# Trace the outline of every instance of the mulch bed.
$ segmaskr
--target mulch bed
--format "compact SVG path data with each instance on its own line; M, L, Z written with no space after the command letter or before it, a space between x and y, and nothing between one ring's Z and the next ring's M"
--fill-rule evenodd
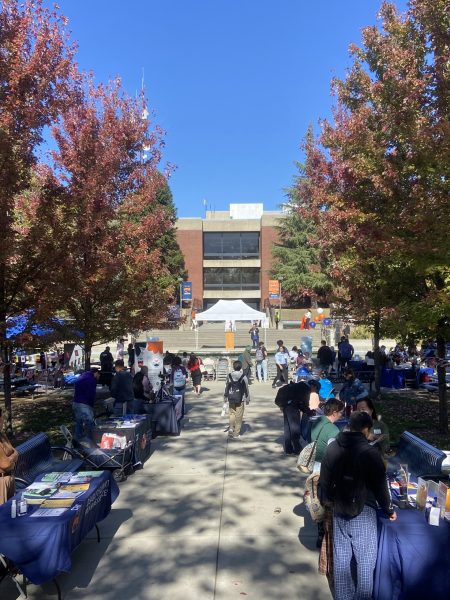
M439 412L438 395L424 390L405 389L396 391L386 391L382 393L381 400L376 401L377 410L382 419L389 427L391 442L395 443L402 432L406 430L420 437L432 445L445 450L450 450L450 434L438 434L439 418Z

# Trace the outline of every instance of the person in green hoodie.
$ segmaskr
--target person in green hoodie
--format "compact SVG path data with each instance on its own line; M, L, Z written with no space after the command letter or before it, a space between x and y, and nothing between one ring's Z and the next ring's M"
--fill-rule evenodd
M246 346L244 351L242 355L242 369L244 374L247 379L248 382L250 382L251 376L251 367L253 366L253 362L251 354L251 348L248 344L248 346Z
M317 441L315 460L320 463L327 447L329 440L336 437L340 430L334 423L340 418L341 418L344 410L344 403L337 399L331 399L323 406L324 415L317 420L312 427L311 432L311 441Z

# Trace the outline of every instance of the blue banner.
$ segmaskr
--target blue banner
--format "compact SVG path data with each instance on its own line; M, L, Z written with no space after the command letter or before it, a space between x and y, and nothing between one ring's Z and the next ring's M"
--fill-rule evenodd
M182 300L185 301L192 301L192 282L188 281L184 281L186 282L182 282Z

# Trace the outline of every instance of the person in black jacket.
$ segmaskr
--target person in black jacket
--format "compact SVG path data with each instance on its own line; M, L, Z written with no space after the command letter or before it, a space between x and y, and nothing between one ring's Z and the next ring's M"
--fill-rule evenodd
M328 373L331 371L333 365L334 359L333 352L327 344L325 340L321 340L321 346L317 353L317 357L319 364L320 369Z
M124 414L132 414L134 399L133 382L133 378L130 372L125 369L124 362L121 358L115 361L114 366L116 374L112 380L111 387L111 396L114 397L114 416L121 416Z
M110 347L106 346L105 350L100 354L100 366L101 364L100 373L100 384L106 386L111 387L111 383L113 375L113 369L114 361L113 356L110 351Z
M373 425L371 417L367 413L356 411L350 416L349 431L341 432L334 441L329 444L322 460L319 484L319 497L322 503L333 507L333 540L335 600L346 600L352 598L370 599L372 597L373 575L377 557L377 525L376 508L381 508L391 520L396 520L396 514L393 509L387 483L385 467L380 454L368 441L369 432ZM351 564L353 559L356 565L356 582L353 578Z
M281 387L278 391L276 397L275 402L283 413L284 421L284 438L283 445L285 454L289 455L292 454L298 455L301 450L300 438L301 432L302 416L304 415L307 420L309 412L309 402L310 388L307 383L302 381L298 383L290 383Z

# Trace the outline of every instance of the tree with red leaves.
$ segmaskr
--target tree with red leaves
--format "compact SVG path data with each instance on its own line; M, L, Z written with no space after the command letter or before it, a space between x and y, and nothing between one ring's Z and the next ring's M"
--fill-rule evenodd
M413 0L406 15L399 15L391 3L383 3L381 10L382 28L370 27L363 30L363 47L351 46L353 62L345 80L334 80L337 101L333 124L325 121L318 144L311 142L307 148L307 176L302 193L309 194L319 228L319 244L331 261L330 273L334 281L337 300L350 314L372 324L374 332L376 359L384 322L400 322L423 310L439 294L442 301L441 318L435 321L435 329L448 309L448 278L445 274L450 256L448 239L449 219L448 205L450 172L449 83L450 74L448 69L450 17L446 0L430 3L423 0ZM447 430L445 396L441 403L440 429Z
M77 76L73 61L74 48L68 41L65 19L56 12L45 9L39 0L2 0L0 8L0 282L0 348L4 382L6 425L8 431L12 430L10 380L10 352L14 340L6 337L7 323L30 309L36 309L60 258L53 242L59 229L61 207L58 201L58 185L46 169L37 169L38 155L44 128L54 123L62 107L68 103L76 86Z
M92 345L121 337L124 333L148 328L156 323L165 313L172 290L167 284L167 270L162 261L158 241L173 225L165 210L157 201L158 191L166 185L166 178L157 171L162 143L162 132L155 126L151 131L144 99L131 99L122 92L119 81L96 87L88 80L82 97L62 113L60 124L52 129L58 148L53 154L56 171L64 191L67 209L66 220L70 233L67 239L64 268L61 272L61 284L55 292L59 299L59 306L70 324L72 340L79 332L85 351L85 367L89 368Z

